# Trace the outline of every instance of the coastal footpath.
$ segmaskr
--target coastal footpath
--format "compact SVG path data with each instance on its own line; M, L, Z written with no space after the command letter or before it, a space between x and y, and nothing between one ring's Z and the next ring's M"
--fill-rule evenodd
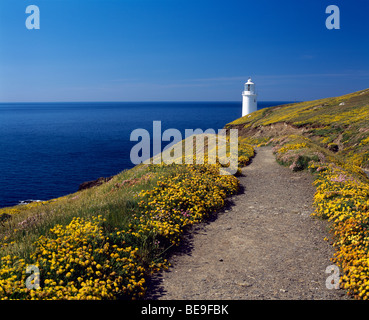
M369 298L369 181L367 173L369 166L369 88L343 96L278 106L259 110L236 120L225 127L229 129L238 129L242 142L260 146L268 146L273 149L258 150L258 154L251 165L243 170L245 178L241 177L240 182L244 189L244 193L233 198L234 205L212 225L207 226L203 234L195 235L191 243L194 252L176 257L173 263L178 267L158 280L160 288L154 295L158 298L182 297L191 298L208 298L219 295L235 299L284 299L343 299L342 291L350 298L365 300ZM213 270L210 277L206 276L206 269ZM330 272L334 272L333 276L328 278ZM303 171L306 177L299 176ZM182 289L173 290L174 286Z
M237 300L250 299L309 299L346 299L344 290L328 290L325 281L329 275L325 273L326 268L333 263L330 261L334 251L329 241L324 240L328 235L328 226L326 221L311 218L313 210L312 204L315 191L312 176L306 172L295 172L277 163L270 147L258 148L251 164L243 168L240 178L241 192L230 198L228 206L208 223L202 223L194 228L170 261L172 265L169 270L155 276L152 287L148 294L148 299L202 300L215 299Z
M138 165L91 187L60 198L13 207L0 209L0 299L123 299L168 298L277 299L369 299L369 180L365 170L369 170L369 89L342 96L266 108L240 118L227 125L227 129L238 128L238 168L247 167L230 175L221 175L222 162L190 165L180 164L152 164ZM29 283L29 267L37 272L40 281ZM335 277L330 278L332 270L336 270Z

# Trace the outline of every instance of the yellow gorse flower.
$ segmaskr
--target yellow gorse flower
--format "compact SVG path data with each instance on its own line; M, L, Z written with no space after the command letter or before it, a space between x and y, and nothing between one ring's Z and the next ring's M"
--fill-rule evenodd
M336 249L333 261L342 268L341 286L351 295L355 298L365 300L369 298L369 184L354 177L349 170L330 164L320 173L315 181L317 187L314 204L316 208L315 216L326 218L332 223L332 229L334 241L333 245Z
M150 177L156 178L157 183L152 188L143 190L137 195L138 207L132 212L126 229L113 228L102 215L87 218L75 217L66 225L56 224L45 234L39 237L34 245L34 250L27 259L27 263L19 257L8 255L1 258L0 265L0 298L5 299L114 299L119 297L135 299L144 297L146 278L151 273L167 267L168 263L163 255L168 248L178 244L186 227L198 222L224 206L226 197L237 192L239 181L234 175L219 175L220 163L208 165L206 160L205 164L187 165L149 165ZM30 290L26 288L25 281L28 276L25 272L27 264L37 265L40 270L41 284L39 290ZM246 165L254 153L253 147L241 143L239 150L239 165ZM175 168L168 174L160 174L165 167ZM4 236L1 240L3 244L8 244L8 239Z

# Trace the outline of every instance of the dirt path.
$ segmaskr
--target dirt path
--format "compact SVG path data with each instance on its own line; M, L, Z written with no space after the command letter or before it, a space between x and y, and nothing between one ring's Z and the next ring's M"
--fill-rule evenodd
M333 255L333 248L323 238L328 235L326 222L311 218L314 189L311 176L305 172L293 173L288 169L277 164L270 148L260 148L251 164L243 169L244 176L239 177L243 190L231 199L231 205L210 222L201 224L195 227L186 238L178 253L171 258L172 268L154 277L147 299L196 299L200 300L215 299L247 300L252 299L346 299L343 290L328 290L324 284L329 275L325 273L326 267L332 264L330 259Z

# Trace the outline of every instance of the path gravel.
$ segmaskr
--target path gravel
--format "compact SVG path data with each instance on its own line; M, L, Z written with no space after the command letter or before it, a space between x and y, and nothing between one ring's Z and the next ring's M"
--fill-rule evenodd
M312 184L312 176L306 172L295 173L288 169L277 164L270 147L257 148L257 154L250 165L243 169L243 174L240 178L241 192L232 198L229 206L210 221L196 225L186 237L183 244L170 261L172 266L168 270L156 275L153 279L148 291L147 299L199 300L216 299L242 300L301 299L335 299L347 299L343 290L327 290L325 282L329 275L325 273L326 267L332 264L330 260L335 249L323 237L329 237L327 222L312 218L312 201L315 190Z

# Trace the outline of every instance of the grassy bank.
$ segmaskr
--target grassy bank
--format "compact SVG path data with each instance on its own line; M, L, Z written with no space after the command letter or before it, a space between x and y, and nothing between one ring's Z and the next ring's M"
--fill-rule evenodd
M100 186L85 190L60 198L44 202L1 209L0 216L4 217L0 230L1 255L0 272L0 298L7 299L132 299L142 298L145 294L147 278L153 273L167 266L166 256L169 250L180 243L182 234L193 224L201 221L224 206L227 197L238 190L238 179L231 175L219 175L220 164L181 165L177 164L161 165L140 165L116 175L112 180ZM40 271L40 288L31 290L26 288L27 265L36 265ZM253 154L253 147L241 145L239 151L240 164L245 165Z
M369 299L369 181L364 169L369 167L369 89L344 96L269 108L258 111L250 115L236 120L226 127L231 128L238 128L243 136L243 141L257 145L273 145L273 151L278 162L294 171L309 170L314 176L317 191L314 197L315 217L329 220L332 238L331 242L336 249L331 261L340 267L340 286L352 297L356 299Z
M295 134L309 138L319 146L332 151L344 160L348 162L364 168L369 168L369 89L364 90L342 96L267 108L255 112L248 116L243 117L235 120L226 126L239 128L241 134L249 138L252 143L262 143L277 137Z
M307 138L297 137L285 138L284 143L275 145L274 150L277 158L281 164L289 166L293 170L310 170L314 175L317 190L314 197L315 217L329 220L332 237L332 244L336 249L332 262L341 268L340 286L352 297L365 300L369 298L369 181L365 173L356 165L343 160L335 154L318 146Z

